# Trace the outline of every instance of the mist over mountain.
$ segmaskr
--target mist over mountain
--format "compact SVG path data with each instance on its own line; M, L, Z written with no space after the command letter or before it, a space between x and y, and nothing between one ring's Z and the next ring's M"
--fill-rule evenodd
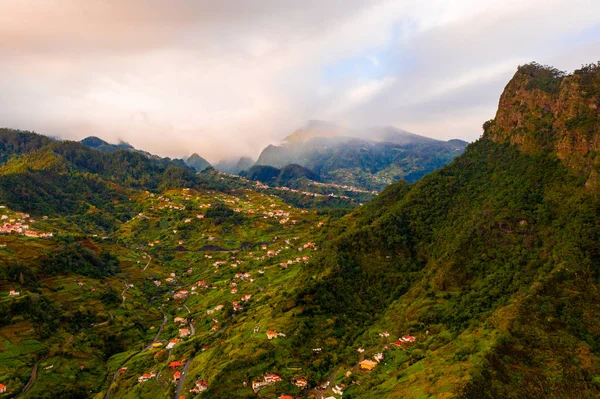
M238 159L225 159L218 162L214 165L217 170L227 173L232 174L238 174L243 171L250 169L256 162L251 158L245 156Z
M193 153L190 157L185 160L186 164L191 167L195 169L196 171L200 172L206 169L212 165L206 160L196 153Z
M461 140L441 141L418 135L393 127L380 127L361 129L350 129L332 123L320 121L310 121L306 126L287 136L279 146L270 145L264 149L257 161L256 165L267 165L280 168L290 164L297 164L314 171L323 181L338 184L351 185L367 189L381 189L391 182L402 179L413 182L430 172L448 163L463 151L467 143Z

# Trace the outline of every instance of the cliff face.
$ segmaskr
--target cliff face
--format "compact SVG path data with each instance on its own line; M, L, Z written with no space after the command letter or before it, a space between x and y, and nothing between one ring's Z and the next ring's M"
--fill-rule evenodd
M591 175L594 181L600 165L600 63L583 67L569 76L555 69L535 64L521 66L506 87L500 99L496 118L484 124L484 136L498 142L509 142L527 152L553 151L568 166L579 169Z

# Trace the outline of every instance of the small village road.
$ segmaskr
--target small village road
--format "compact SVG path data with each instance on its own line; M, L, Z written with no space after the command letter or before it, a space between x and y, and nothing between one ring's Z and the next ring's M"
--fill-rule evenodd
M174 397L174 399L178 399L180 396L181 391L184 385L186 377L187 377L188 370L190 366L192 359L188 359L181 373L181 377L180 377Z

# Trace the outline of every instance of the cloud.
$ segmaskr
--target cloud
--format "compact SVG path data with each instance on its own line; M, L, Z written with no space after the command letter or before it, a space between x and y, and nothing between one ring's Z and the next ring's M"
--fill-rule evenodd
M255 157L266 144L277 142L310 119L321 118L356 125L393 125L423 134L443 138L477 138L482 122L492 117L502 89L519 63L535 60L569 70L600 58L600 5L588 0L477 1L473 0L446 1L328 0L303 2L276 0L253 2L224 1L94 0L47 0L43 2L12 2L4 5L0 21L0 124L73 139L93 134L115 141L122 139L138 147L166 156L182 156L197 152L214 162L220 158L248 154Z

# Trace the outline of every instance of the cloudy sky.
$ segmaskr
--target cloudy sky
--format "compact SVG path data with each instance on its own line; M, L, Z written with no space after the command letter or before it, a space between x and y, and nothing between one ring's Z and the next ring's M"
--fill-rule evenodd
M473 140L480 136L482 123L494 115L499 95L519 64L536 61L570 71L582 64L600 60L600 1L596 0L343 0L234 0L96 0L0 0L0 126L25 129L74 140L94 134L114 143L121 138L139 148L165 156L184 156L196 151L211 161L230 156L249 155L256 157L265 144L276 143L311 119L330 120L353 127L391 125L431 137Z

